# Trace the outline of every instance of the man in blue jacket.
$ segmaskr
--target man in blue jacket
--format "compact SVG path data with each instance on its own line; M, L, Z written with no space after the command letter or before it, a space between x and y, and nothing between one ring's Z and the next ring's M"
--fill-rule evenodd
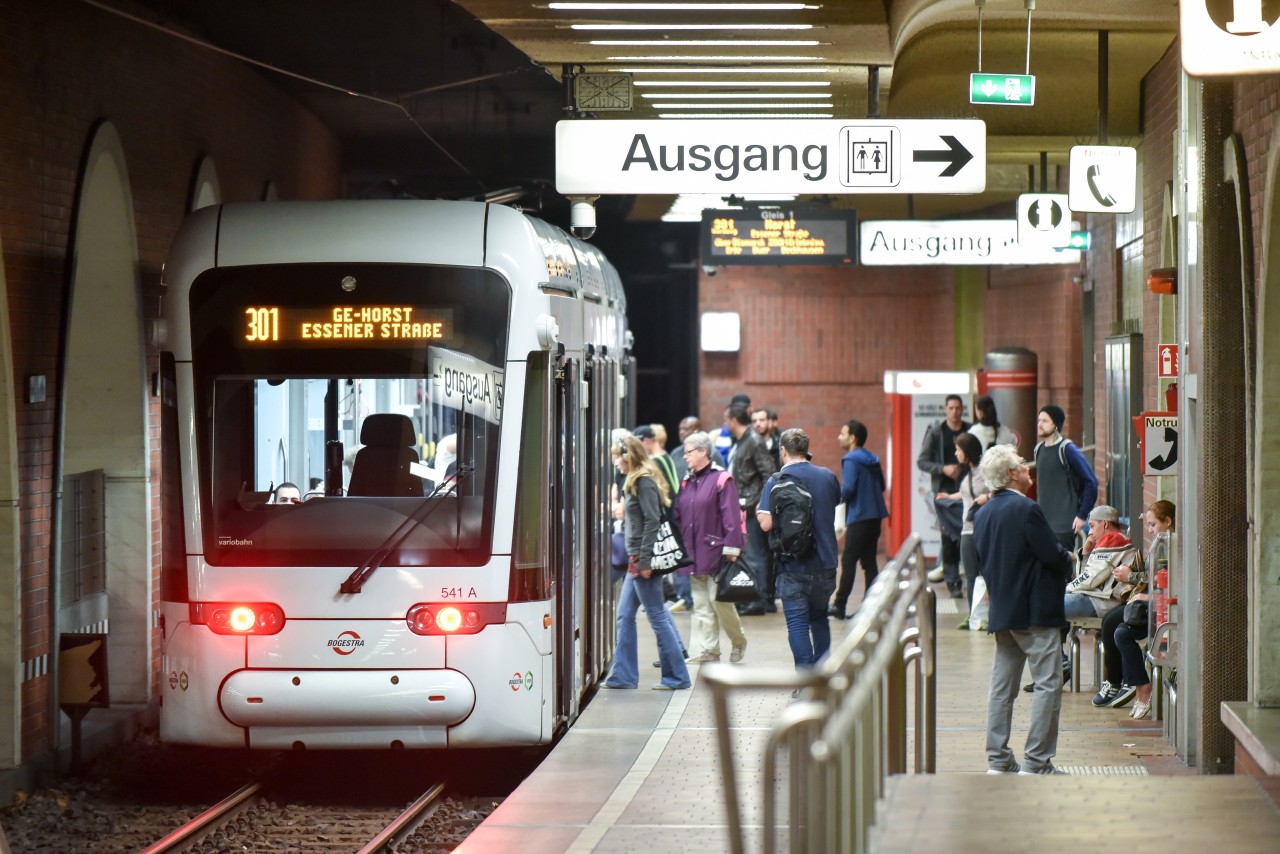
M842 426L838 438L841 448L848 452L842 459L842 479L841 500L846 506L846 529L840 581L828 616L846 620L846 610L859 562L865 573L865 590L869 590L878 573L877 554L883 519L889 515L884 499L885 480L881 464L877 456L865 448L868 432L862 422L852 419Z
M987 735L988 774L1061 774L1052 764L1057 745L1062 684L1059 630L1065 620L1063 595L1072 569L1072 555L1060 545L1040 506L1025 496L1032 484L1027 464L1010 445L996 445L984 453L980 466L993 496L974 516L974 542L990 595L989 632L995 635L996 647L988 700ZM1024 663L1029 667L1034 686L1030 723L1021 770L1009 745L1013 708Z
M829 649L831 640L826 606L835 587L837 556L834 515L840 492L839 482L831 471L812 464L807 433L800 429L787 429L780 436L782 470L770 476L763 489L756 513L760 527L766 533L774 528L774 491L782 477L796 478L810 495L813 548L808 554L794 558L785 554L775 555L778 569L776 586L786 619L788 638L796 668L802 670L812 667Z

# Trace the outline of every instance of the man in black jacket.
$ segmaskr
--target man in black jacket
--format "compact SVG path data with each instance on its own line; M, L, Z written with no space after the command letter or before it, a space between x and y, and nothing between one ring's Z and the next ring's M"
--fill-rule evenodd
M974 515L974 542L990 595L989 632L995 635L996 647L988 700L987 735L988 773L1059 774L1052 763L1057 745L1062 684L1059 629L1065 621L1063 595L1072 570L1072 555L1060 545L1041 508L1024 495L1032 483L1027 465L1011 446L997 444L982 455L982 472L992 493L991 499ZM1009 745L1013 708L1024 663L1029 667L1034 687L1030 723L1021 770Z
M750 427L750 407L736 402L726 412L725 425L734 440L729 465L745 516L747 542L744 556L755 575L762 597L759 601L739 606L739 613L747 615L758 615L768 612L776 612L772 563L765 535L758 523L756 509L764 484L777 468L761 436Z
M946 397L944 408L946 418L930 426L923 440L917 459L917 467L931 475L931 496L943 492L950 494L957 492L961 473L955 453L955 436L969 430L970 424L963 420L964 402L959 395L951 394ZM938 578L938 568L930 573L929 581L945 580L952 598L964 598L964 581L960 573L960 530L962 522L958 514L960 501L949 500L935 502L941 539L939 562L942 578Z

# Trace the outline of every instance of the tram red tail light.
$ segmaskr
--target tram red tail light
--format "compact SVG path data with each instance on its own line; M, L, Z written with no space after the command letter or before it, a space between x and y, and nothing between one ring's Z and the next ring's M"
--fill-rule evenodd
M271 603L218 603L194 602L189 605L191 623L197 625L206 625L213 633L227 635L270 635L278 633L284 627L285 617L281 608Z
M506 603L476 603L456 604L418 603L410 608L406 616L407 626L416 634L425 635L476 634L488 625L500 625L506 622Z

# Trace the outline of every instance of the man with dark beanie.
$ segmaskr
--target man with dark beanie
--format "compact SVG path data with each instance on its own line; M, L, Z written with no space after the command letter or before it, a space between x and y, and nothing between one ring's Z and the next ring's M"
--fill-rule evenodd
M1069 551L1073 551L1076 534L1085 528L1088 515L1096 503L1098 484L1096 476L1080 450L1071 441L1060 434L1066 419L1064 409L1054 404L1048 404L1040 409L1037 421L1038 442L1034 448L1033 457L1035 469L1037 502L1042 508L1051 528L1061 544Z

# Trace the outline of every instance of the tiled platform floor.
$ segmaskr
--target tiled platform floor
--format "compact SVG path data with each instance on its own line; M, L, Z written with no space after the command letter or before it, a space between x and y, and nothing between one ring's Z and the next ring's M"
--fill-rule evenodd
M1280 851L1280 813L1249 779L1199 776L1182 766L1163 740L1159 721L1132 722L1126 709L1094 709L1090 690L1064 694L1057 764L1073 776L1055 778L987 777L984 747L985 705L993 646L984 633L958 631L954 602L939 600L938 775L891 778L873 837L874 850L884 852L950 851L1035 852L1098 850L1131 852ZM544 764L458 850L464 852L520 851L524 854L575 852L723 852L729 847L709 691L696 682L691 692L601 691ZM748 851L760 851L761 752L772 720L790 700L786 692L763 692L738 698L733 706L735 756L745 783L743 819L751 832ZM791 664L783 617L778 615L744 618L750 644L743 667ZM1015 711L1013 745L1018 753L1028 724L1029 697L1022 695ZM657 657L653 637L640 616L641 664ZM1092 678L1091 649L1084 650L1085 680ZM688 614L675 615L683 636L688 638ZM839 636L849 625L832 620L833 634Z

